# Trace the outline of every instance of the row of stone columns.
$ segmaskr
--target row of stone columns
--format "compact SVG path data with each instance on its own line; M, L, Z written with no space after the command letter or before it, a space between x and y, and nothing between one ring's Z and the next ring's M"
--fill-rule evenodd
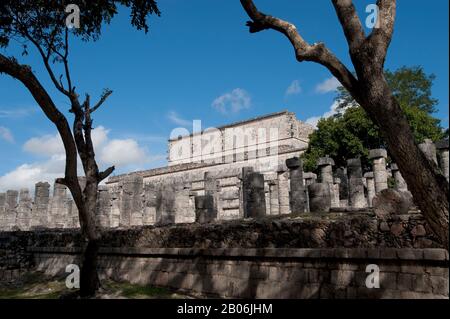
M69 195L66 186L56 183L54 185L52 198L50 195L50 184L40 182L35 185L35 195L33 200L28 189L22 189L19 191L9 190L5 193L0 193L0 228L6 230L18 229L23 230L28 230L34 227L59 228L70 228L79 226L78 215L75 205Z

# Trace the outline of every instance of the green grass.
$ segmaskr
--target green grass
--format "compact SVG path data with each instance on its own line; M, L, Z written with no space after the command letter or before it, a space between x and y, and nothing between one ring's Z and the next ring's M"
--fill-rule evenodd
M66 288L64 278L50 278L40 273L34 272L27 274L18 281L11 284L0 286L0 299L59 299L61 295L66 295L74 291ZM140 299L154 299L158 298L165 299L172 299L187 298L187 297L170 291L166 289L157 287L132 284L124 282L102 281L102 288L99 293L99 298Z
M123 297L132 299L155 298L175 298L178 296L166 289L157 287L149 286L144 286L138 285L122 282L107 282L103 284L106 291L113 291Z
M40 281L32 282L28 281L20 284L16 287L9 286L5 287L0 287L0 299L58 299L63 292L67 290L63 282L54 281L44 282Z

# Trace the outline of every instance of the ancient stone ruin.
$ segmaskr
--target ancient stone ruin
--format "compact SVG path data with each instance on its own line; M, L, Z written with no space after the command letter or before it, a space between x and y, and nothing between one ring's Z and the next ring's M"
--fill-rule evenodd
M363 173L360 158L348 159L346 167L336 167L332 157L320 158L317 163L319 176L311 172L304 172L302 162L299 157L306 149L312 128L296 119L294 114L286 111L206 131L200 137L195 134L180 136L169 141L169 166L112 177L99 190L96 214L98 226L106 228L124 228L146 225L162 225L176 223L206 223L218 220L227 220L282 215L296 213L368 210L377 203L382 213L394 209L383 205L383 200L394 196L384 195L388 187L388 180L393 179L396 191L408 194L407 186L396 164L386 164L387 152L383 149L371 150L369 156L373 163L372 171ZM39 228L79 228L77 209L66 187L55 182L52 191L49 183L37 183L34 190L34 199L26 188L19 191L11 190L0 194L0 230L27 230ZM434 144L428 140L419 146L431 160L438 164L445 176L449 178L449 157L448 140ZM209 146L195 152L198 143ZM411 209L412 201L405 209Z
M101 278L173 289L191 294L230 298L448 298L448 253L436 239L419 211L415 208L412 197L397 165L387 162L387 152L383 149L370 150L372 169L364 172L359 158L348 159L346 167L337 167L332 157L318 158L316 172L305 172L300 156L306 150L311 127L297 120L292 113L282 112L200 133L175 136L169 142L169 166L112 177L98 189L98 200L95 214L97 224L102 232L98 271ZM34 194L26 189L0 193L0 273L0 283L12 281L31 271L37 271L49 276L64 276L67 264L80 264L85 243L80 233L77 209L64 185L41 182L35 185ZM429 159L437 163L448 180L448 141L425 141L421 148ZM367 265L374 264L380 268L380 289L371 289L366 285Z

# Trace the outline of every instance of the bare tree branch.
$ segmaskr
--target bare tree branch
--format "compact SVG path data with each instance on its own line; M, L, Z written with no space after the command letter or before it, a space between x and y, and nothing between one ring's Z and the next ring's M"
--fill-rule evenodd
M29 66L22 65L13 59L8 58L0 54L0 73L5 73L22 82L31 93L38 104L49 120L55 124L60 135L64 145L66 158L65 173L65 177L61 182L66 185L70 185L71 191L75 201L81 202L81 188L79 187L77 175L77 148L74 141L70 127L64 115L59 111L51 98L36 77Z
M113 91L109 89L105 89L101 96L100 100L95 106L90 109L90 113L94 113L107 99L113 92Z
M332 0L335 9L338 17L341 24L351 51L355 50L361 46L366 38L364 30L355 8L353 4L352 0Z
M338 58L322 43L316 43L311 45L304 40L293 24L275 17L262 13L257 9L252 0L240 0L244 9L252 20L247 22L251 33L253 33L268 29L272 29L282 33L287 37L293 46L295 51L296 57L299 62L306 61L310 61L318 63L326 67L341 83L347 90L353 94L357 95L358 89L358 81L354 76Z
M66 77L68 84L68 89L71 94L73 91L70 73L69 68L68 58L69 52L69 44L68 33L68 29L66 26L65 31L65 53L63 57L63 61L65 69Z
M107 178L110 174L112 174L115 169L115 166L112 166L110 167L104 171L99 173L98 180L98 182L100 182Z

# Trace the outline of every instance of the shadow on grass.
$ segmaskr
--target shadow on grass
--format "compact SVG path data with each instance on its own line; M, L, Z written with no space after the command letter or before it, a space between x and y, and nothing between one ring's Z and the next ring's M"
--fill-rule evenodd
M69 299L78 298L78 290L74 289L68 289L65 284L65 278L60 276L56 277L51 277L39 272L31 272L25 274L20 278L12 282L0 285L0 299ZM146 285L145 286L121 282L108 281L104 280L102 283L102 287L95 298L110 299L174 299L185 298L185 296L179 295L166 289Z

